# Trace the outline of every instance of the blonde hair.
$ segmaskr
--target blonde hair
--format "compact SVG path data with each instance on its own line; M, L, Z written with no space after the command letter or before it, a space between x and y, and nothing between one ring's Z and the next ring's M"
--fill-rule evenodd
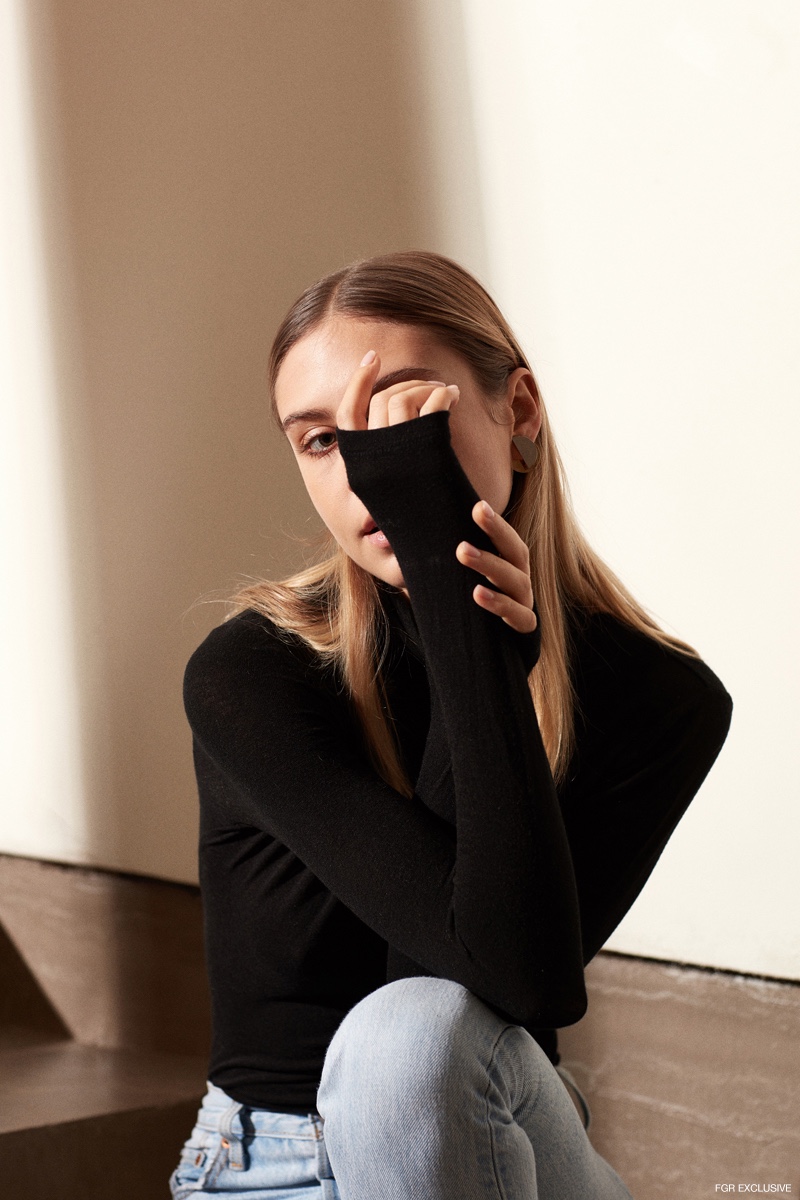
M532 586L541 623L541 656L528 681L554 780L564 780L575 742L575 700L570 667L569 613L576 611L609 613L665 646L696 656L694 649L663 631L589 545L575 518L563 467L543 405L538 458L529 474L515 474L508 520L530 548ZM500 395L512 371L529 365L504 317L480 283L456 262L432 252L412 251L378 256L355 263L320 280L305 291L292 306L276 334L270 355L269 386L275 416L275 384L284 357L297 341L334 314L425 327L466 360L488 398ZM406 795L413 794L391 729L391 718L381 670L388 643L388 627L375 579L346 555L327 534L322 560L279 582L261 581L242 587L233 598L231 616L250 608L265 614L277 627L297 635L337 672L352 703L363 734L365 748L376 770L389 784Z

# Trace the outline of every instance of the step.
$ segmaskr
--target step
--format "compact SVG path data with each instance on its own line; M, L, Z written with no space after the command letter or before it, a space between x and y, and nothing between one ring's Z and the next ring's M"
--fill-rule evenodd
M166 1200L168 1177L178 1160L181 1145L191 1130L205 1087L205 1059L194 1056L89 1047L65 1040L33 1045L6 1045L0 1051L0 1179L2 1200L59 1200L74 1197L87 1200Z

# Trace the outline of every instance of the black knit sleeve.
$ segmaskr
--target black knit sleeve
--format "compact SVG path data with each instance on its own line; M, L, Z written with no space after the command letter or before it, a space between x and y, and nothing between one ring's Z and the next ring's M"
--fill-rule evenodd
M477 497L450 447L448 413L436 413L384 429L337 432L350 484L388 538L403 571L452 758L456 808L455 827L429 810L417 796L407 799L385 784L331 720L330 704L301 655L289 653L284 642L246 624L216 630L190 660L185 683L186 708L198 748L231 783L250 819L285 843L345 905L403 955L438 976L457 980L516 1022L563 1026L579 1019L586 1007L576 886L567 839L527 683L533 639L521 640L498 617L479 608L470 592L480 577L457 561L455 549L461 539L492 548L470 516Z
M575 667L579 706L577 735L578 747L570 777L561 790L561 804L575 870L579 896L585 962L589 961L605 942L638 897L668 841L719 754L731 724L732 699L719 679L705 663L663 645L604 614L595 614L580 642L581 652Z

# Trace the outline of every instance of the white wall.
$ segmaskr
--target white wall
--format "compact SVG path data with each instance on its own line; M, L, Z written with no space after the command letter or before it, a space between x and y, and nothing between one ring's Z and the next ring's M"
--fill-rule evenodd
M41 200L35 159L36 137L31 107L27 49L19 6L11 2L0 7L0 153L4 165L0 181L0 401L3 407L0 452L0 721L4 783L2 791L2 849L48 857L80 858L86 839L85 799L76 690L73 598L69 574L63 476L58 433L58 389L47 303L46 267L41 236Z
M599 6L582 0L507 0L496 7L465 0L492 285L528 344L554 417L581 519L596 546L666 626L697 646L734 696L735 714L729 741L641 898L611 941L617 950L795 978L800 977L800 938L797 927L798 769L798 469L800 369L800 139L800 10L790 0L611 0Z
M580 516L596 545L660 619L699 648L732 692L737 710L727 746L645 892L611 943L619 950L800 978L793 883L798 830L796 786L796 575L792 531L797 380L798 192L797 144L800 31L793 3L588 1L318 0L299 6L251 0L141 0L130 6L95 0L15 0L4 12L5 275L3 380L9 402L3 478L3 758L8 767L0 817L0 850L193 880L196 803L179 683L185 659L222 610L195 600L228 594L238 576L285 572L300 556L286 536L316 527L288 456L270 433L265 410L264 363L270 336L287 304L305 283L357 255L419 244L454 254L488 281L532 352L567 463Z

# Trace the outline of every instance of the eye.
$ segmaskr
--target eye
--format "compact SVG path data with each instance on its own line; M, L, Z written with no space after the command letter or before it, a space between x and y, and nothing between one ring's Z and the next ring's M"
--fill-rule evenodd
M313 457L320 457L326 454L336 446L336 435L334 431L323 431L318 433L312 433L302 440L300 448L302 452L310 455Z

